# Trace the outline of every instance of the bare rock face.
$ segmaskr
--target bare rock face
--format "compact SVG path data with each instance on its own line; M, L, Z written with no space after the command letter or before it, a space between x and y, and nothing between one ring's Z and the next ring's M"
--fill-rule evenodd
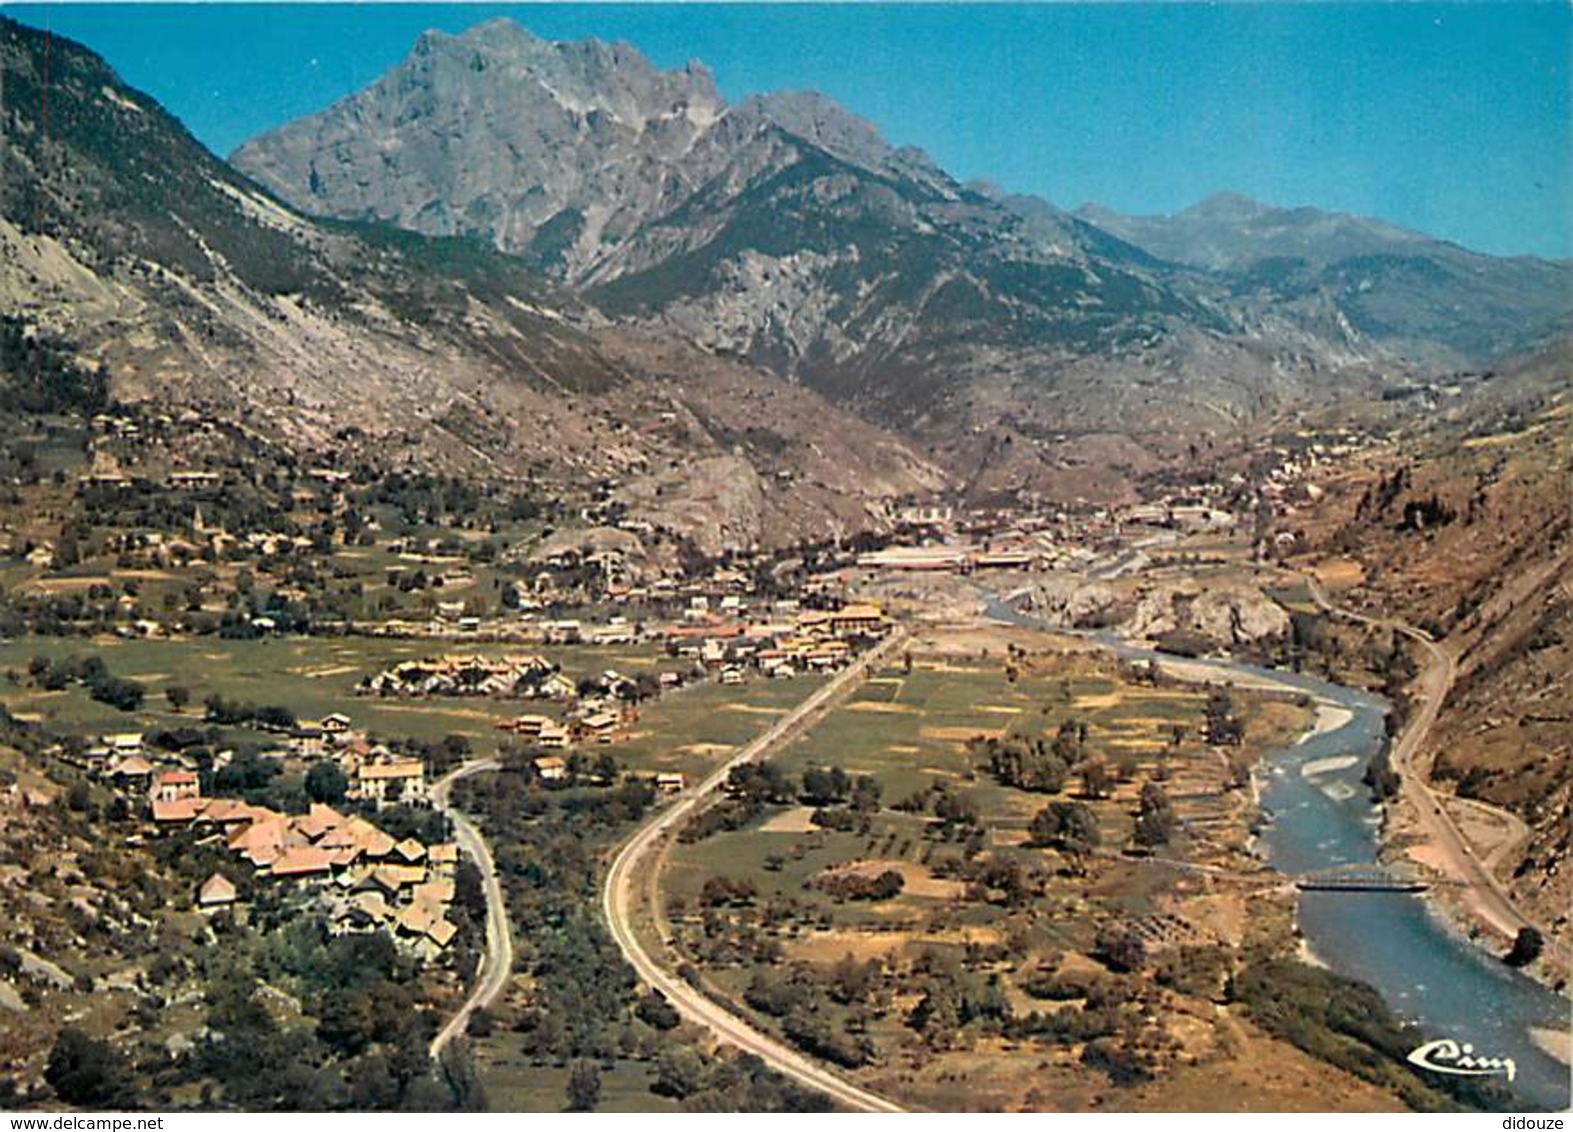
M1235 590L1209 589L1201 594L1192 605L1191 614L1196 630L1211 639L1226 645L1236 645L1285 636L1291 629L1291 618L1283 608L1254 588L1243 587Z
M382 220L438 237L471 233L574 287L623 324L675 332L804 383L872 420L947 443L1007 417L1039 438L1071 425L1163 436L1232 428L1286 404L1377 394L1402 357L1455 362L1568 311L1565 266L1491 259L1374 222L1221 197L1170 221L1146 222L1090 208L1075 214L986 186L961 186L920 152L890 145L871 124L813 91L752 97L728 106L701 64L664 72L626 44L543 41L509 20L492 20L456 37L428 30L402 62L365 90L242 146L233 163L307 213ZM1055 489L1063 477L1047 464L1010 471L1011 486ZM1474 280L1491 281L1468 328L1460 331L1460 292Z
M212 155L150 97L125 86L104 61L80 46L0 17L0 303L6 323L16 320L108 369L115 397L189 407L216 420L243 419L248 430L314 458L331 445L344 460L472 478L569 499L666 468L735 466L739 496L718 493L713 508L722 525L703 534L709 546L796 539L881 525L893 499L938 488L942 472L896 437L798 387L660 332L630 338L569 291L510 256L482 247L460 249L379 226L330 226L292 209ZM414 59L428 69L401 96L402 114L417 123L475 95L455 64L535 68L549 75L563 106L601 100L572 119L589 131L692 135L719 105L703 70L662 74L615 48L592 44L561 49L495 24L462 54L451 37L427 37ZM385 155L396 166L416 135L406 134ZM773 488L763 512L753 496L766 481ZM352 120L340 123L347 143L361 144ZM0 404L6 404L9 376L0 365Z
M1029 599L1034 612L1053 625L1069 628L1087 627L1098 622L1117 602L1116 594L1107 583L1086 580L1076 575L1053 572L1035 580Z
M1017 375L1037 385L1066 358L1122 341L1144 341L1171 318L1216 332L1228 325L1211 305L1175 291L1148 259L1065 213L1028 218L999 200L961 186L919 151L890 145L873 126L816 92L777 93L726 105L702 66L662 72L626 45L549 43L502 19L457 36L427 32L406 59L364 91L240 147L233 162L306 213L383 220L430 235L475 235L582 290L599 308L625 323L668 329L796 379L884 424L905 423L960 395L972 368Z
M706 554L717 554L726 549L756 547L762 545L767 511L764 485L752 465L738 456L724 455L699 460L687 465L679 474L651 477L631 484L624 495L632 512L649 522L686 535Z
M406 59L368 88L240 147L234 164L307 214L383 220L427 235L474 235L570 287L623 327L672 332L805 385L872 422L951 447L1006 420L1032 442L1088 430L1141 436L1142 447L1246 427L1285 409L1379 396L1414 365L1453 368L1568 324L1569 266L1524 258L1494 259L1372 221L1220 197L1176 218L1137 220L1094 208L1072 213L982 184L960 185L920 151L890 145L872 125L815 92L769 94L727 105L700 64L663 72L627 44L547 42L504 19L455 35L426 32ZM1126 484L1086 484L1047 449L1044 458L980 468L1000 489L1119 499ZM978 467L978 454L960 452L958 466Z
M685 199L711 171L705 164L682 161L726 109L709 72L696 62L683 71L661 72L628 46L591 41L561 44L538 39L511 21L499 18L457 37L434 31L423 34L406 60L371 87L323 111L244 145L232 156L235 164L309 213L379 219L431 235L483 234L504 251L529 256L574 278L591 268L604 250Z
M1289 613L1253 586L1201 587L1189 582L1158 584L1142 592L1131 616L1121 625L1121 633L1135 639L1157 640L1176 633L1201 638L1216 648L1227 650L1236 646L1284 636L1291 630Z
M494 19L456 36L437 31L424 32L407 58L370 87L318 113L248 142L232 155L234 164L307 212L382 220L431 235L478 234L571 280L603 278L645 265L652 257L617 251L637 231L693 199L702 187L736 190L796 160L776 135L780 131L877 175L913 179L954 197L955 185L918 151L892 149L872 126L815 92L753 97L729 109L702 63L664 72L627 44L544 41L508 19ZM707 218L695 213L686 222L702 231Z

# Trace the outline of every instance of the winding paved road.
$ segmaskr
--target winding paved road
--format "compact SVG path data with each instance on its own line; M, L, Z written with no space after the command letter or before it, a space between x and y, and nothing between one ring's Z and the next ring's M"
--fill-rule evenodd
M1434 790L1414 765L1415 757L1434 724L1458 674L1458 659L1451 650L1442 646L1427 633L1394 618L1374 618L1332 603L1316 576L1305 573L1312 598L1324 611L1362 624L1398 632L1421 645L1431 660L1418 677L1419 703L1391 751L1390 766L1399 775L1400 787L1426 835L1440 848L1453 873L1468 886L1476 911L1510 939L1522 928L1536 925L1520 911L1503 885L1472 849ZM1564 962L1569 960L1562 945L1546 936L1546 946Z
M618 851L608 871L603 890L603 911L612 936L641 979L666 997L685 1018L710 1030L718 1039L761 1058L768 1066L804 1085L824 1093L842 1106L856 1111L903 1112L902 1106L860 1087L763 1032L708 997L663 966L638 937L633 924L637 872L667 834L678 828L702 803L723 786L733 768L765 758L783 744L800 735L905 639L905 631L897 631L815 692L692 789L687 790L633 834Z
M437 781L429 792L432 805L449 817L455 832L455 839L463 851L472 858L481 872L487 907L485 948L478 968L476 984L465 1002L434 1038L430 1047L430 1058L437 1060L446 1046L465 1029L473 1012L491 1005L505 988L513 966L513 941L503 893L489 848L477 829L466 817L448 803L452 784L462 778L486 771L499 769L500 764L493 759L469 761Z

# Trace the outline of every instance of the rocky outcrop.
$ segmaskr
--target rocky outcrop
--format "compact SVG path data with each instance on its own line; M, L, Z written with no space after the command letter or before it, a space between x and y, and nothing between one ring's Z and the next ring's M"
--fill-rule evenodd
M1038 616L1054 625L1067 628L1086 628L1105 623L1118 600L1113 588L1106 583L1086 580L1079 575L1052 572L1035 579L1025 601L1026 606Z
M1141 592L1132 615L1119 627L1123 636L1155 642L1177 634L1197 638L1221 650L1287 636L1292 625L1288 612L1260 591L1251 586L1201 587L1188 581L1156 585Z
M696 63L681 71L660 71L625 44L547 42L500 18L457 37L433 30L422 35L405 61L363 92L239 148L233 163L309 213L383 220L432 235L483 234L504 251L524 255L573 279L591 270L605 251L688 197L716 170L697 146L726 109L709 72Z

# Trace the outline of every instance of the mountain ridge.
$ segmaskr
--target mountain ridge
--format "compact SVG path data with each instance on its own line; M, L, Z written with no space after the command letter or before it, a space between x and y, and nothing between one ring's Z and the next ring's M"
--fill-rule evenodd
M520 257L626 324L670 330L808 385L876 422L937 440L989 422L976 408L1001 408L1042 434L1060 425L1135 429L1237 427L1297 404L1373 392L1419 368L1471 367L1566 327L1568 269L1552 263L1498 261L1372 221L1267 206L1225 195L1193 207L1177 222L1209 230L1210 255L1165 236L1172 228L962 185L918 149L891 147L873 125L816 92L758 95L728 105L703 68L661 72L628 45L549 44L504 20L455 36L422 36L417 50L361 92L240 146L233 159L245 172L306 211L377 218L427 232L466 231ZM1141 389L1153 371L1185 370L1191 403L1151 408ZM1108 396L1084 397L1079 374L1091 369ZM1329 245L1325 263L1299 246L1314 238Z
M1074 213L1159 258L1214 275L1235 295L1259 294L1271 302L1336 310L1362 334L1384 339L1401 359L1430 368L1475 366L1541 346L1573 328L1573 264L1531 256L1496 257L1379 219L1304 206L1281 207L1222 192L1169 216L1125 216L1098 205L1084 205Z
M940 486L939 472L895 438L828 405L807 390L789 388L723 358L674 363L686 346L622 332L576 296L486 245L303 215L210 154L154 100L125 86L101 58L79 45L0 17L0 63L6 74L0 156L0 293L30 333L67 343L74 354L109 370L117 397L193 407L246 425L302 452L540 487L570 499L609 482L634 484L676 461L723 460L755 489L711 525L697 508L682 512L671 528L716 552L728 545L831 535L887 522L894 498ZM748 433L749 415L771 404L769 429ZM694 483L660 505L668 510L706 485Z

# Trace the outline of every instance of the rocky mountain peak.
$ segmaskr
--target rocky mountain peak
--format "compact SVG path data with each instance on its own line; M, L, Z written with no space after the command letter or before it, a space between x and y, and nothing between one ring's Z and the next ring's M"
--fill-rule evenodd
M1285 375L1292 389L1328 387L1327 368L1387 365L1386 349L1441 365L1489 354L1566 310L1565 274L1538 264L1507 269L1362 218L1271 206L1226 192L1170 217L1123 217L1106 209L1070 214L1041 199L965 189L919 150L893 147L873 124L812 90L758 95L729 107L702 65L662 71L627 43L542 41L510 21L492 21L460 36L434 35L377 83L326 110L250 142L233 159L247 173L306 212L382 220L429 235L474 234L576 288L608 315L670 330L800 380L886 422L901 423L963 402L973 368L1030 390L1076 359L1095 358L1119 377L1170 364ZM1226 364L1212 357L1225 339L1233 353ZM1496 280L1482 302L1481 271Z
M235 164L281 195L314 214L382 220L431 235L477 234L558 274L575 278L646 220L667 210L692 187L681 161L727 109L707 68L693 64L679 70L660 70L631 45L594 40L560 43L539 38L512 21L498 18L456 35L428 31L406 58L371 86L314 115L246 143L232 156Z
M1274 210L1270 206L1237 192L1221 191L1212 194L1183 210L1180 215L1211 221L1229 223L1242 223L1257 219Z
M914 179L948 197L955 197L959 187L921 150L914 147L893 148L873 123L853 113L822 93L811 89L757 95L746 100L734 112L741 116L755 116L839 159L882 176Z

